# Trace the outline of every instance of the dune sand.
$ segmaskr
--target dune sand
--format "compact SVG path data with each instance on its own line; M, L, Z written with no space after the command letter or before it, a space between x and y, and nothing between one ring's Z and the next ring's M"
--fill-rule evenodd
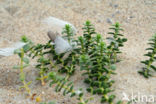
M151 36L156 32L156 0L0 0L0 48L8 47L15 42L19 41L21 36L25 35L31 39L36 43L46 43L49 37L46 35L47 27L42 24L41 20L50 16L51 16L67 21L71 23L76 27L78 31L77 35L82 35L82 29L83 24L86 20L90 20L95 26L97 32L103 35L103 37L108 37L107 33L111 24L117 21L121 23L124 30L125 37L128 38L128 41L122 49L123 53L119 56L123 61L117 64L117 73L119 73L112 78L116 80L116 82L113 87L116 89L114 93L118 96L116 100L122 99L124 91L129 97L133 94L136 95L140 92L140 95L156 95L156 78L145 79L136 72L141 69L143 65L139 61L146 59L142 55L146 52L145 50L148 46L146 43ZM35 102L30 100L26 98L24 94L20 91L18 89L21 84L18 77L19 73L18 71L11 68L15 65L20 62L16 55L12 56L0 58L0 104L35 104ZM31 66L26 69L26 72L28 76L27 80L32 80L33 82L31 86L33 92L38 94L43 93L42 95L43 101L55 101L59 104L76 104L76 98L72 98L72 99L68 96L64 97L61 93L56 93L53 86L50 89L48 85L42 87L39 82L35 80L37 73L36 69L34 67L35 63L32 59ZM77 70L77 74L72 78L77 88L82 87L86 88L86 85L82 82L83 78ZM95 95L95 99L88 104L100 104L99 97ZM136 104L148 104L143 102L139 102ZM88 92L85 97L91 96ZM147 103L150 104L155 104L153 103Z

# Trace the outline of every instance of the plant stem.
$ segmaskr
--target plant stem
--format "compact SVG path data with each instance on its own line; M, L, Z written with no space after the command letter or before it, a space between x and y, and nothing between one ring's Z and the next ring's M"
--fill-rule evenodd
M44 71L44 63L42 61L41 66L40 73L41 79L40 77L41 83L41 85L44 86L45 84L44 78L45 80Z
M25 83L25 78L23 68L23 62L24 54L24 50L25 49L21 48L21 57L20 68L20 72L23 76L22 75L23 78L21 80L23 84L24 88L25 88L29 95L30 97L32 95L31 91L26 82Z
M70 91L70 88L68 86L64 85L61 87L65 89L68 91ZM79 99L82 104L86 104L83 98L81 97L79 97ZM74 89L70 92L72 93L76 93L76 91ZM59 82L56 83L59 85L61 85L61 83ZM65 80L67 78L66 76Z
M25 88L29 95L30 96L32 96L31 90L30 89L25 81L23 81L23 84Z

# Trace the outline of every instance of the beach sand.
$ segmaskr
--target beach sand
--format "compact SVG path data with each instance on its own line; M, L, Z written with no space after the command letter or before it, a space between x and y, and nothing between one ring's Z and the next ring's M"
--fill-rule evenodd
M122 61L117 64L117 74L112 77L116 82L113 86L116 90L112 93L115 93L117 97L115 101L122 100L123 96L123 92L127 94L131 98L132 94L137 95L140 93L140 95L156 95L156 78L154 77L147 79L144 78L136 72L144 66L139 62L147 58L142 55L146 53L145 49L148 47L147 43L150 38L156 31L156 0L0 0L0 48L7 47L16 42L19 41L22 35L25 35L37 44L38 43L45 43L49 40L47 34L46 26L41 23L44 18L51 16L67 21L74 25L78 29L77 35L82 35L82 30L83 24L86 20L90 20L95 26L97 32L103 35L104 39L108 36L109 28L112 23L119 22L124 30L123 33L128 40L125 44L125 46L121 49L123 53L119 55ZM24 93L18 89L21 85L19 78L19 71L11 68L19 63L19 58L15 55L7 57L0 57L0 104L36 104L35 102L25 97ZM27 74L27 80L33 81L31 87L31 88L34 93L41 94L42 92L42 101L56 101L56 104L77 104L76 98L70 98L68 95L64 97L61 93L56 93L54 90L54 86L49 88L49 85L41 86L40 82L35 80L37 75L37 69L35 69L35 60L31 60L31 64L28 68L24 69ZM80 76L82 72L76 71L76 73L71 79L73 80L76 88L84 87L84 91L87 85L83 83L83 76ZM94 100L90 101L89 104L100 104L100 97L98 95L94 95ZM155 104L153 103L139 102L136 104ZM86 98L91 97L90 93L86 93Z

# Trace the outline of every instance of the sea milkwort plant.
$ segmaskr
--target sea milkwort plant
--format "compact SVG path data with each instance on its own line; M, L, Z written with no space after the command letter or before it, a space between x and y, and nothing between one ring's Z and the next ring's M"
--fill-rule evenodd
M126 38L122 38L122 39L118 36L124 36L120 34L119 35L119 30L123 30L119 27L119 24L117 23L110 29L113 29L115 31L108 34L113 34L113 38L111 38L112 40L109 46L107 46L105 42L103 40L101 35L96 33L95 30L94 26L89 22L91 21L87 21L84 25L85 25L83 29L84 31L84 35L80 37L79 38L79 44L77 45L80 45L81 52L79 52L83 55L80 55L80 69L87 71L83 74L89 76L83 81L88 84L89 84L89 88L87 88L87 91L92 93L93 94L97 94L102 95L101 102L102 103L106 103L113 104L113 100L115 99L115 95L109 93L113 91L112 87L111 89L112 84L116 81L112 80L111 79L111 75L116 73L113 71L116 69L116 65L115 67L117 53L120 53L119 48L119 47L123 46L123 42L126 42L127 40ZM122 104L122 102L118 102L117 104ZM112 62L112 57L113 59L114 62Z
M49 79L53 81L50 82L50 86L53 86L51 85L56 84L55 91L58 92L62 91L63 89L63 94L64 96L68 94L70 95L70 97L78 96L77 100L78 99L79 100L78 104L87 104L88 102L88 100L84 100L83 96L84 94L82 90L83 89L76 90L78 91L74 90L74 86L72 82L67 81L66 78L62 77L58 75L56 75L58 74L54 72L50 72L49 75Z
M49 43L44 44L40 44L34 45L34 44L30 46L29 45L30 49L26 52L27 56L31 57L32 59L37 58L37 63L36 68L38 69L39 73L39 75L36 79L41 81L41 85L45 86L44 85L46 84L45 80L48 78L47 74L49 70L48 64L49 66L50 64L50 59L46 58L45 57L46 53L47 55L46 51L47 53L46 49L49 48L49 45L51 41L47 42Z
M75 47L76 44L74 42L76 42L73 37L74 36L72 31L73 31L71 27L68 25L66 25L63 32L65 35L65 40L66 38L72 47L72 50L70 51L64 52L66 53L57 54L54 49L55 45L54 43L54 45L48 53L52 53L53 57L52 55L52 61L50 63L51 67L56 68L54 69L58 69L58 72L63 73L64 73L65 76L64 77L60 76L56 73L54 72L50 72L49 75L49 80L52 80L50 84L50 87L52 84L56 84L55 91L58 92L63 90L63 95L65 96L66 94L70 94L70 97L77 96L78 96L79 103L77 104L87 104L88 102L88 100L84 100L83 95L82 89L77 90L79 91L74 90L74 86L72 82L69 81L70 76L73 75L74 75L75 69L76 71L76 66L78 61L77 58L78 60L78 55L76 55L78 51L78 48ZM74 45L72 44L74 43ZM59 70L58 68L59 66Z
M122 38L124 35L119 32L124 30L121 28L119 23L117 21L114 25L113 24L111 28L108 28L114 31L110 32L107 33L113 36L111 37L106 38L108 39L110 43L107 48L108 48L109 53L109 57L111 57L113 59L112 62L115 63L117 62L117 54L122 52L120 50L119 48L124 46L124 44L122 44L128 40L126 38Z
M30 54L32 55L33 53L33 58L37 57L38 59L37 58L38 65L37 63L36 67L39 71L39 78L38 76L37 80L40 80L42 85L44 86L46 84L45 81L48 77L47 74L49 70L48 64L49 65L50 64L50 60L46 58L45 58L44 54L45 56L45 51L44 53L45 47L47 45L37 44L38 45L34 46L33 47L31 50Z
M113 70L108 68L107 66L109 61L108 57L106 55L106 45L102 40L99 34L96 36L97 40L96 46L95 44L93 47L93 52L90 51L90 55L85 54L80 56L80 64L81 70L86 70L86 73L83 73L89 77L84 80L85 83L89 84L89 86L91 87L87 88L87 91L93 94L97 94L102 95L101 102L101 103L105 103L108 102L109 104L113 104L112 103L115 97L115 95L109 95L107 94L113 91L111 88L111 87L114 82L115 81L110 79L111 77L110 75L115 73L113 71L115 68Z
M20 79L20 80L23 84L24 85L20 87L20 89L24 88L30 97L31 95L32 97L31 88L30 90L29 86L31 83L31 81L27 82L26 83L25 77L26 79L26 76L24 72L24 67L25 69L28 65L29 67L29 59L26 57L25 52L29 50L30 47L28 47L31 43L32 45L31 41L29 41L24 35L22 38L22 42L28 43L22 47L24 48L22 48L18 49L13 52L18 55L20 59L20 65L15 66L12 68L17 69L21 70L20 71L20 75L19 73L20 77L19 75Z
M83 43L84 44L84 47L83 48L85 48L85 50L84 51L87 53L87 52L89 52L90 49L91 49L91 47L94 45L92 43L95 43L93 42L92 36L96 34L95 29L93 24L92 25L90 21L86 21L83 28L82 28L84 33L83 35L84 41L83 41L84 43ZM81 39L81 38L80 39ZM83 40L83 39L82 39ZM82 44L82 43L81 44Z
M156 71L156 68L153 64L153 63L156 59L156 34L154 35L152 35L154 36L150 39L148 44L150 45L150 48L145 49L148 50L148 53L143 55L148 57L150 58L144 61L141 61L141 63L143 63L145 65L141 71L137 71L140 72L138 73L142 75L146 78L148 78L152 76L153 71Z
M121 36L124 36L118 31L122 30L120 27L119 23L116 23L111 29L115 31L108 33L112 34L113 38L107 38L110 40L110 44L108 46L106 43L103 39L101 35L95 32L95 30L94 26L90 21L86 21L83 28L83 36L77 37L79 38L74 38L74 33L70 25L66 25L62 32L63 36L64 37L56 36L58 35L52 33L54 36L49 37L51 40L45 44L39 44L35 45L29 42L28 41L29 44L25 46L25 49L23 46L24 51L23 52L27 55L32 58L37 58L38 65L37 63L36 67L39 72L39 77L36 79L41 80L41 85L45 85L46 81L50 81L50 85L51 87L54 83L56 85L55 90L57 92L63 91L63 95L77 96L79 103L77 104L87 104L90 99L90 98L86 100L84 98L84 93L82 89L76 90L74 88L74 84L70 81L70 77L75 75L76 70L80 68L84 73L82 74L86 76L84 82L89 85L87 89L87 91L91 93L92 94L97 94L101 96L101 103L116 104L122 104L122 100L116 103L114 103L115 95L111 93L115 90L111 87L115 81L111 78L115 73L117 58L117 54L122 52L119 49L119 47L122 47L124 42L128 41L127 40L126 38L121 38ZM63 51L59 53L56 50L58 43L56 46L56 41L58 37L62 40L68 42L71 47L70 50ZM27 39L24 40L27 41ZM26 49L27 51L24 50Z
M75 34L74 35L74 30L72 28L69 24L66 24L64 28L63 27L63 32L61 33L65 36L63 36L67 41L68 39L69 44L70 43L73 41L73 37Z
M42 81L42 85L45 84L44 79L48 77L46 76L49 76L49 80L53 80L52 81L50 84L51 86L54 82L56 84L56 88L55 91L58 92L64 89L63 95L69 94L70 93L72 98L74 96L77 94L78 96L78 100L81 101L77 104L87 104L88 100L83 100L83 94L81 90L81 89L77 91L74 91L73 88L74 87L73 83L69 81L70 76L73 75L76 69L76 65L78 60L77 59L76 52L77 54L76 48L69 52L66 52L58 54L55 50L55 44L51 44L52 41L49 41L48 43L44 45L40 44L34 45L29 51L29 56L33 58L37 57L38 58L37 60L38 64L36 66L40 71L40 78L37 78ZM66 36L71 45L74 39L70 36L74 36L69 34L73 33L71 31L71 27L68 27L68 25L66 25L64 32L67 36ZM51 69L49 69L48 65L50 65L50 67L56 70L61 73L64 73L65 77L54 76L53 71L51 72L50 73ZM46 54L50 54L52 55L51 58L45 57ZM67 55L67 57L63 57ZM74 47L73 44L72 47ZM47 73L48 71L49 73Z
M46 83L45 84L45 79L49 78L48 77L47 74L49 70L48 66L46 66L50 64L49 59L47 59L43 56L41 55L39 59L37 60L38 64L36 66L37 69L39 69L39 77L36 79L40 80L42 85L44 86Z

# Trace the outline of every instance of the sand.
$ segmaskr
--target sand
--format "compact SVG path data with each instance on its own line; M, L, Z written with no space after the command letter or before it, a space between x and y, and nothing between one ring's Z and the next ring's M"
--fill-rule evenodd
M117 74L113 78L116 82L113 87L115 88L115 92L114 92L117 96L116 100L119 100L123 98L123 92L127 94L130 97L132 94L137 95L140 93L140 95L156 95L156 78L154 77L147 80L138 74L137 71L141 69L144 66L139 62L147 58L142 55L147 52L144 50L149 46L146 44L148 40L156 31L156 0L0 0L0 48L8 47L15 42L19 41L21 36L25 35L29 38L36 43L46 43L48 39L46 32L46 27L40 22L45 18L52 16L69 22L75 26L78 31L77 35L82 35L82 29L83 24L86 20L90 20L95 26L97 32L103 35L104 38L108 36L107 33L111 24L117 21L122 24L124 31L125 36L128 40L122 50L123 53L119 56L123 61L117 64ZM18 70L14 70L12 67L18 63L19 63L19 58L15 55L12 56L0 58L0 104L36 104L35 101L30 100L26 98L23 92L18 89L21 84L18 77L19 73ZM76 98L72 98L72 99L68 96L64 97L61 93L57 93L54 91L54 87L48 87L48 83L46 86L42 87L39 82L35 80L37 73L36 69L34 68L35 64L34 60L32 60L31 65L26 70L27 75L30 76L27 80L32 80L33 82L31 86L33 92L38 94L42 93L42 101L55 101L59 104L76 104ZM77 74L72 78L75 84L76 88L83 87L84 89L88 86L83 83L83 78L78 70ZM95 95L95 99L88 104L100 104L99 97ZM156 102L149 103L143 102L139 102L136 104L153 104ZM85 98L91 96L88 92Z

